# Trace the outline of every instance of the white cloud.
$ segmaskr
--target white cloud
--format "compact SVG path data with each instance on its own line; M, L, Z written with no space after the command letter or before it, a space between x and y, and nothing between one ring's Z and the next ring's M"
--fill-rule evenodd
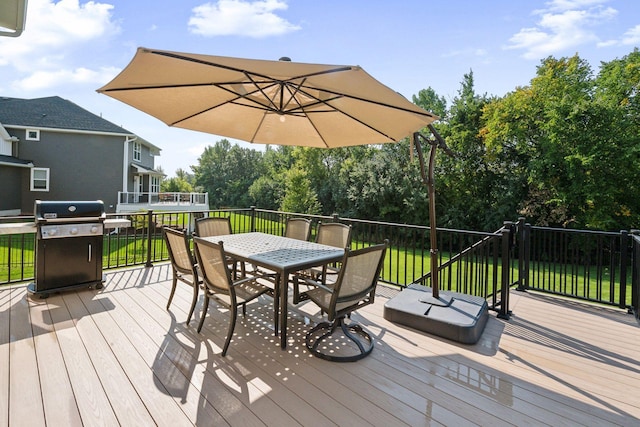
M26 77L16 81L12 82L12 88L19 91L24 92L39 91L47 88L54 87L71 83L82 84L101 84L112 79L115 75L119 73L120 69L113 67L102 68L98 71L80 67L75 69L62 69L54 71L42 70L34 72Z
M602 4L606 3L610 0L552 0L546 3L547 9L545 10L552 11L562 11L578 9Z
M590 43L598 43L599 39L594 29L617 15L617 10L602 5L607 0L555 0L545 4L547 9L537 10L532 14L541 16L534 27L523 28L509 39L510 44L504 48L525 50L523 57L529 59L539 59L560 52L566 52L578 46Z
M640 44L640 24L626 31L621 41L622 45L636 45Z
M79 0L29 0L25 30L19 38L0 38L0 67L11 67L17 72L18 80L3 83L26 90L40 89L71 82L95 82L95 76L104 76L104 70L92 70L75 66L74 62L80 60L86 62L88 49L95 53L97 44L108 42L110 36L119 33L119 27L111 18L112 5L91 1L80 4Z
M597 44L598 47L621 46L637 46L640 42L640 24L631 28L624 33L620 39L613 39L604 41Z
M279 10L285 10L289 7L286 2L275 0L248 1L240 0L220 0L216 3L206 3L196 7L192 10L193 14L188 23L190 32L206 36L238 35L259 38L284 34L299 30L300 26L294 25L274 13Z

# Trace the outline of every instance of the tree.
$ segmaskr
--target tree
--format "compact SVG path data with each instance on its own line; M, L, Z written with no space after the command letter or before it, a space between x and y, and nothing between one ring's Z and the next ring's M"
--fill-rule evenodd
M313 189L305 171L296 167L287 172L286 177L286 184L285 193L280 210L290 212L296 212L306 214L317 214L321 213L321 206L318 200L317 195Z
M174 192L189 193L194 191L192 185L184 179L179 177L173 177L166 180L163 180L161 184L161 192Z
M215 207L245 207L250 205L251 201L248 190L251 185L263 172L262 153L255 150L241 148L237 145L232 145L227 139L219 140L214 146L208 146L198 160L198 166L192 166L195 176L196 185L201 186L209 195L210 204Z
M447 114L447 104L444 97L438 95L433 88L429 87L427 89L423 89L419 91L417 96L413 94L412 102L417 105L428 111L430 111L437 115L443 120L444 120Z
M629 195L628 188L621 190L621 182L637 182L637 145L630 136L637 127L627 117L634 116L618 108L632 91L633 79L620 83L621 70L628 65L627 60L604 65L600 76L596 80L588 63L576 56L558 59L550 57L543 60L529 86L521 88L485 108L486 125L482 132L488 146L495 155L509 150L513 152L509 158L515 169L526 176L526 191L518 210L534 223L541 225L605 229L614 229L633 222L624 219L632 216L627 199L638 199Z
M505 196L505 192L500 190L500 171L492 167L480 130L483 126L483 109L492 100L486 96L476 94L474 86L473 72L469 71L464 77L457 95L452 101L450 109L446 111L444 101L432 92L420 98L423 108L440 110L441 122L435 125L456 156L452 158L439 150L436 159L435 181L436 193L436 209L439 226L486 230L494 230L501 225L512 203ZM426 157L429 147L423 147Z
M640 223L640 191L637 186L640 181L640 100L639 96L640 80L640 51L636 47L630 55L603 64L595 82L594 116L598 120L592 120L590 125L598 136L593 148L593 178L590 182L589 193L594 201L589 220L591 224L598 228L621 229L637 228Z
M262 159L263 170L263 174L250 185L249 190L252 205L265 209L271 209L275 210L280 208L285 192L286 172L290 170L295 161L293 155L293 147L283 146L274 147L267 146Z

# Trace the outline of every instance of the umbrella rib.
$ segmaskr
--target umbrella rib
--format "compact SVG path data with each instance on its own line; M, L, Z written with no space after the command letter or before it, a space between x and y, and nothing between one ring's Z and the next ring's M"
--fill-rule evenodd
M165 89L180 88L195 87L216 85L217 84L210 83L194 83L182 84L160 85L145 86L129 87L123 87L109 88L100 91L102 92L108 92L131 91L139 90L158 89Z
M266 79L273 80L272 76L265 75L260 73L252 72L240 68L219 64L214 62L197 59L171 52L161 51L149 49L144 49L149 53L187 61L225 69L242 73L246 75L250 74L254 76L258 76ZM324 70L311 73L290 78L284 81L294 80L301 78L306 78L319 75L352 70L354 66L339 66L328 70Z
M432 118L434 115L426 111L423 112L389 104L382 102L356 96L341 92L337 92L330 89L321 89L324 91L332 94L339 98L343 97L389 108L397 110L425 116ZM300 90L307 95L315 99L320 103L327 103L324 101L314 96L307 92L301 89L319 89L312 87L300 86ZM335 97L330 100L336 99Z

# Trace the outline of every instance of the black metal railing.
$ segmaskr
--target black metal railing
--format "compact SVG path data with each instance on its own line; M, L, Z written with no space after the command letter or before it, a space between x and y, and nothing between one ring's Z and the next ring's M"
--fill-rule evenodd
M627 308L638 316L640 285L640 231L614 233L534 227L522 220L507 223L494 233L438 228L439 288L483 297L506 319L509 315L509 289L516 283L519 290L534 290ZM193 231L196 218L204 216L229 216L235 233L254 231L283 235L288 217L305 217L312 220L314 233L318 222L341 222L352 226L352 249L366 247L389 239L390 245L380 279L389 284L402 287L415 283L430 286L430 227L344 218L338 216L306 215L287 212L249 208L212 210L205 212L148 212L127 214L108 214L107 219L117 222L105 231L103 269L110 269L168 261L168 255L162 235L162 226L168 226ZM33 280L35 260L35 233L0 234L0 285ZM33 217L2 218L0 224L22 221L33 222Z
M517 248L518 266L518 290L532 289L543 292L626 308L631 308L631 289L635 280L630 269L634 256L631 245L632 241L631 236L627 231L613 232L605 232L537 227L525 223L524 219L520 219L516 225L518 238Z

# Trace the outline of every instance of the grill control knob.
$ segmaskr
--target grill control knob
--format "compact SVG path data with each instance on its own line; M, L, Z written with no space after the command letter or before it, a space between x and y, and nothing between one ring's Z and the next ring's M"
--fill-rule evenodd
M78 229L75 227L74 227L70 229L70 234L72 235L76 235L78 233Z
M57 233L57 229L53 228L48 230L48 235L51 236L55 236Z
M92 226L90 230L90 232L94 234L98 232L98 227L94 226Z

